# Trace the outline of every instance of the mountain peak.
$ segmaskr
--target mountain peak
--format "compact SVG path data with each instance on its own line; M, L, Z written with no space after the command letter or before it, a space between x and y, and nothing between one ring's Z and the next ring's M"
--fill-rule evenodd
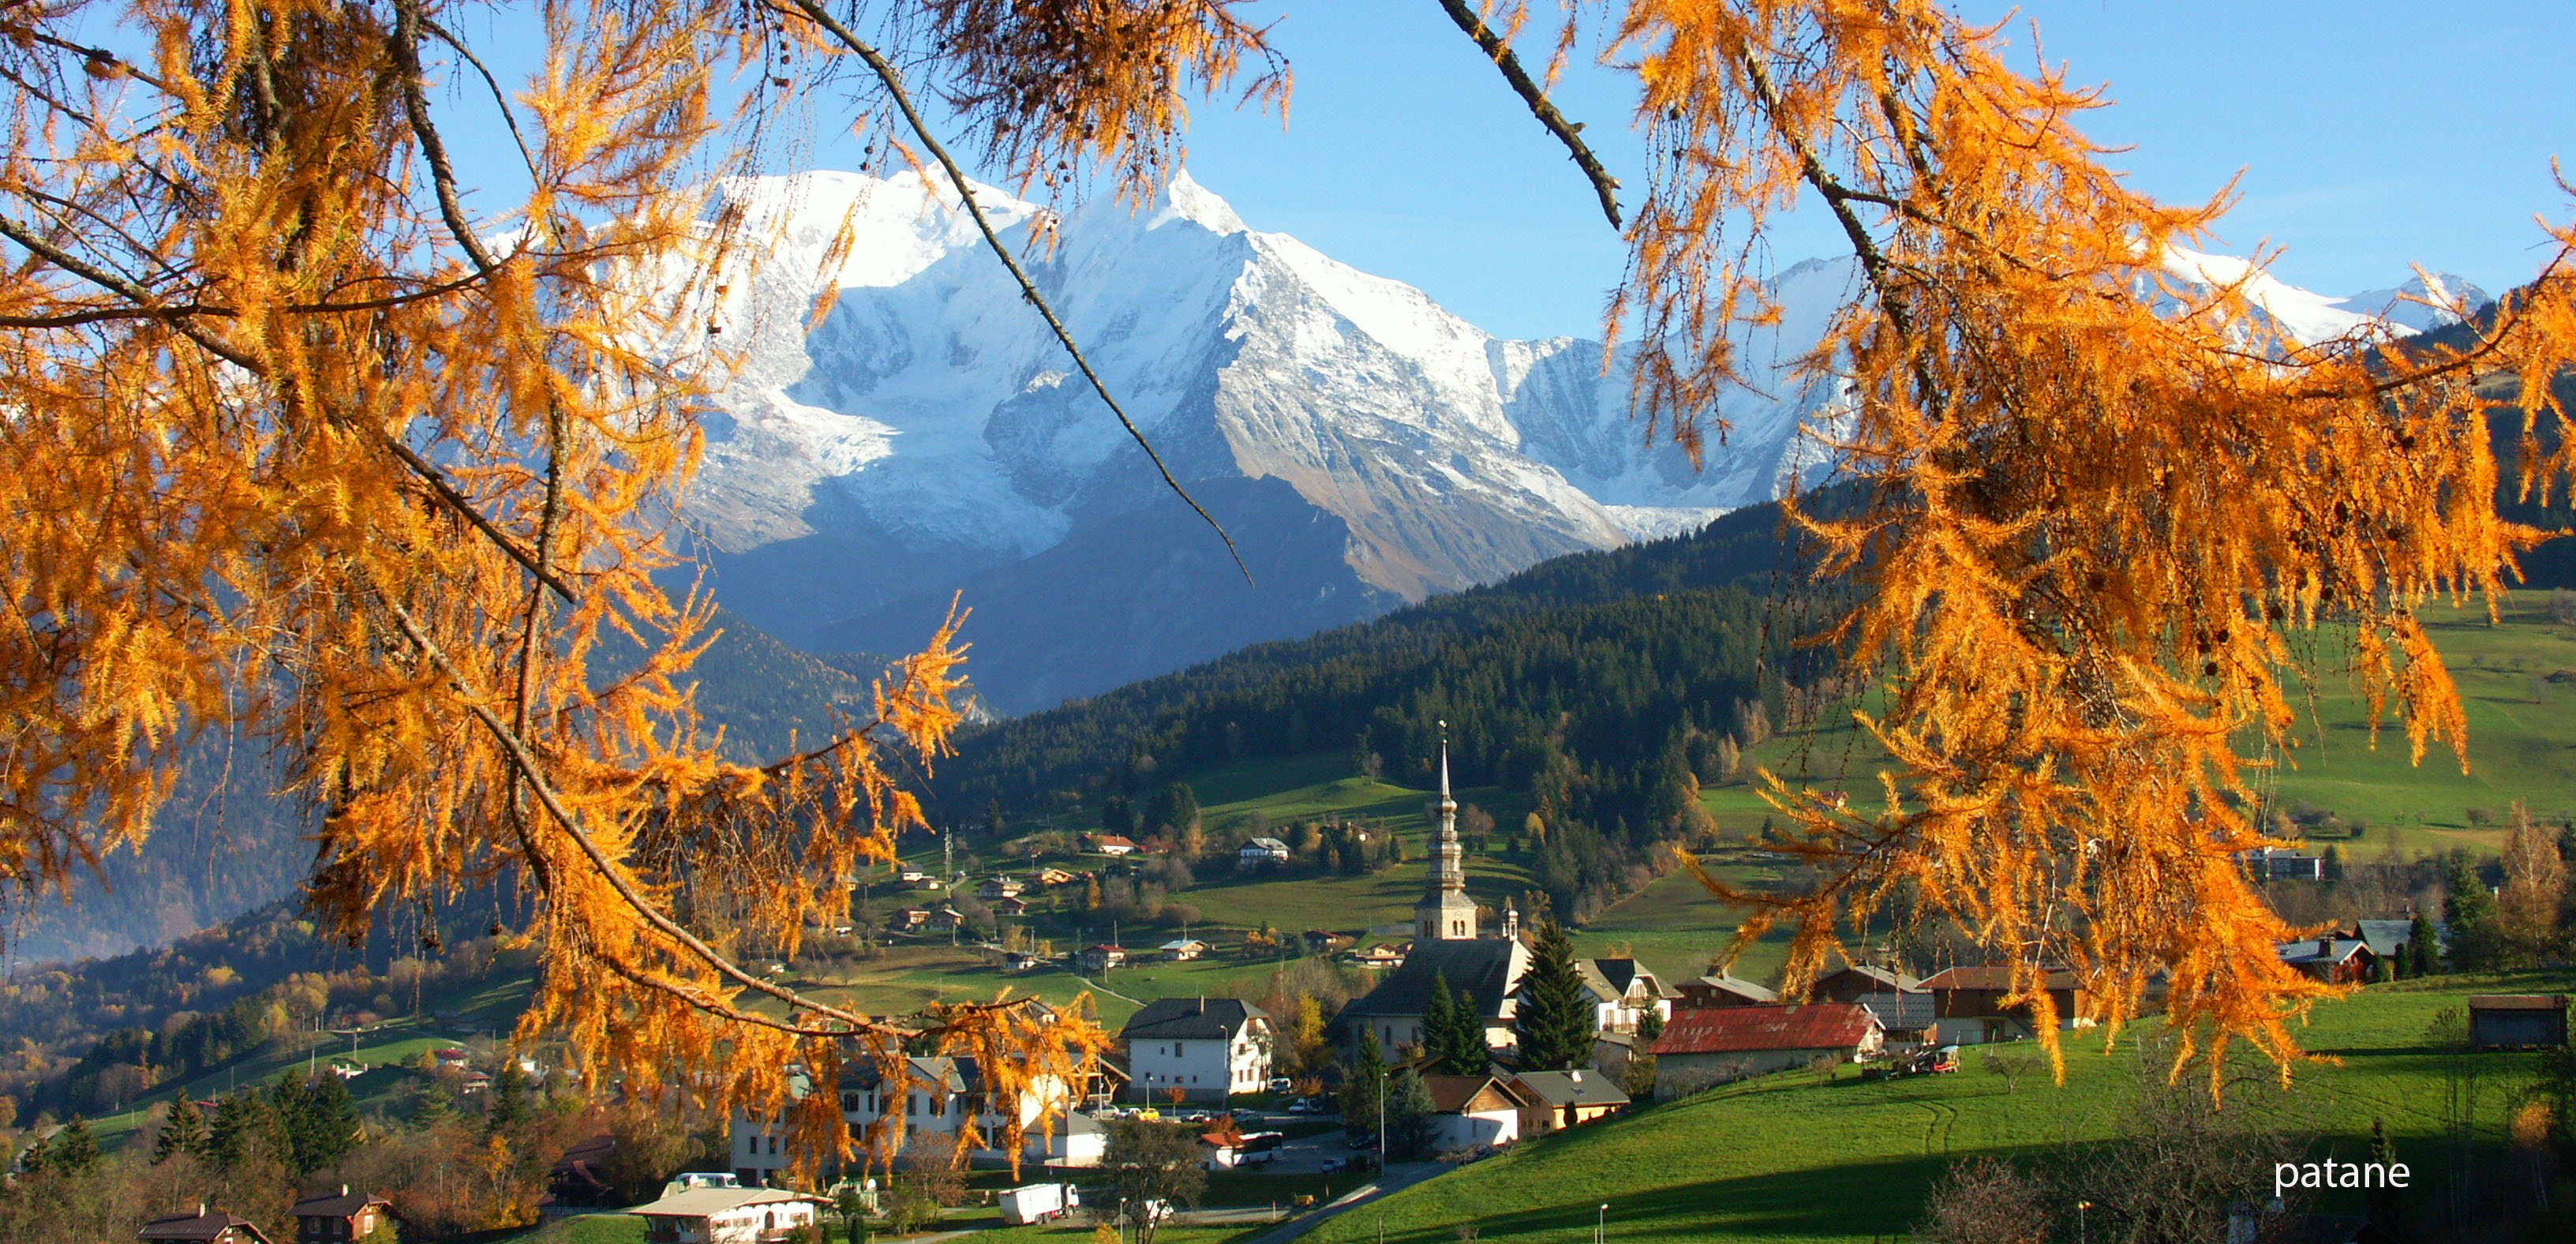
M1226 201L1191 178L1185 168L1174 172L1156 203L1156 210L1145 226L1150 230L1176 220L1187 220L1220 235L1245 232L1247 227Z

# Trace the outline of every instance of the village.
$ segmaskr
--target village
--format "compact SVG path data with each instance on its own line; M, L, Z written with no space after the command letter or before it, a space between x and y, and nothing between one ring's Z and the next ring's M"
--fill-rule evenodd
M1204 1222L1314 1220L1568 1129L1614 1127L1633 1109L1788 1072L1822 1083L1952 1076L1970 1065L2009 1084L2035 1068L2034 1014L2003 965L1949 965L1919 976L1900 958L1846 964L1817 978L1802 1001L1724 969L1670 982L1632 956L1577 957L1552 920L1532 928L1508 901L1491 922L1472 898L1444 756L1428 860L1407 937L1376 941L1318 928L1298 935L1298 949L1367 973L1371 985L1330 1014L1281 1015L1244 996L1165 996L1138 1005L1085 1077L1040 1076L1006 1100L973 1057L930 1052L848 1060L830 1086L791 1066L792 1096L834 1095L855 1156L843 1163L802 1153L786 1117L733 1116L722 1168L677 1173L654 1200L621 1207L597 1175L614 1146L604 1134L562 1155L543 1206L549 1220L609 1216L642 1219L644 1239L662 1244L727 1244L825 1238L836 1217L859 1230L898 1235L941 1227L941 1211L897 1205L895 1173L939 1166L974 1174L974 1188L949 1180L952 1197L982 1201L1000 1226L1054 1222L1079 1212L1117 1228L1194 1220L1185 1172L1225 1173L1239 1208L1205 1211ZM2275 949L2284 963L2327 983L2359 986L2437 971L2450 936L2446 924L2419 913L2407 919L2363 919ZM1149 947L1095 941L1061 954L988 943L978 947L1008 974L1061 971L1110 989L1125 971L1202 959L1218 948L1187 934ZM2495 993L2468 997L2467 1040L2474 1049L2533 1050L2567 1046L2566 996ZM345 1185L294 1204L298 1244L360 1240L395 1225L387 1197ZM972 880L904 868L895 877L906 889L954 888L1001 912L1036 890L1099 886L1099 876L1051 866ZM286 1244L217 1205L151 1222L141 1240ZM2044 979L2049 1008L2069 1034L2089 1027L2086 981L2061 966ZM967 919L954 905L899 907L884 923L891 936L956 935ZM467 1096L490 1095L496 1079L459 1045L434 1051L438 1071ZM2318 857L2266 849L2242 861L2258 878L2314 878ZM1257 834L1241 845L1237 868L1254 875L1288 862L1287 843ZM1081 845L1111 869L1143 850L1123 835L1094 834ZM512 1053L496 1069L519 1082L546 1074L537 1060ZM1042 1023L1062 1012L1030 1001Z

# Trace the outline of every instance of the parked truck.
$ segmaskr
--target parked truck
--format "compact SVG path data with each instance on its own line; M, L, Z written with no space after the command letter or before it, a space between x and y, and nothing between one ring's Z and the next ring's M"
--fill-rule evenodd
M1000 1193L997 1199L1003 1221L1010 1226L1049 1222L1059 1218L1079 1207L1079 1196L1069 1185L1058 1183L1041 1183L1010 1189Z

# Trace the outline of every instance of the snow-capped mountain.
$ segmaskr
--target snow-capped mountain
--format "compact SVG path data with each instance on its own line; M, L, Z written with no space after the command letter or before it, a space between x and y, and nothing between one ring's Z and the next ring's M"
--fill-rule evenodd
M723 602L769 632L813 650L903 651L918 645L956 597L972 608L970 669L983 696L1005 711L1024 711L1218 655L1246 643L1307 633L1507 574L1554 555L1688 530L1728 508L1770 499L1789 475L1823 465L1810 425L1834 417L1834 385L1789 376L1858 281L1849 261L1800 263L1776 279L1777 322L1743 331L1737 351L1753 384L1721 406L1732 431L1697 473L1671 443L1650 444L1629 414L1628 381L1594 341L1495 339L1406 285L1350 269L1287 235L1250 230L1223 201L1182 174L1142 211L1103 201L1063 216L979 185L985 218L1028 268L1108 385L1178 478L1233 535L1255 584L1246 584L1210 531L1166 490L995 259L952 192L931 192L918 177L816 173L735 183L728 192L759 257L722 283L714 318L737 361L709 422L709 452L686 506ZM2353 309L2282 287L2343 315Z

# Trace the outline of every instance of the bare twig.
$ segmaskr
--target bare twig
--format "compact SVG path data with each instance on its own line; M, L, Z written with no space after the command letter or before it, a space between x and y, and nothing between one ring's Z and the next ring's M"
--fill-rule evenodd
M1152 462L1165 484L1217 533L1248 583L1254 580L1231 536L1180 484L1095 371L1069 331L989 223L964 172L919 113L896 68L884 56L839 21L816 0L770 0L774 8L780 4L817 25L860 58L884 86L914 133L940 164L960 196L965 213L972 219L990 248L1018 283L1025 299L1036 308L1094 390Z
M498 263L473 233L457 195L453 169L438 131L432 122L422 87L423 73L417 50L422 19L417 0L395 0L396 21L388 49L393 58L405 116L430 168L435 195L448 231L479 270L489 273Z
M1443 8L1459 28L1470 36L1500 71L1508 84L1524 101L1535 118L1567 148L1569 155L1591 182L1607 219L1616 229L1624 225L1616 194L1619 184L1579 135L1584 124L1569 121L1547 97L1543 89L1528 75L1508 43L1482 20L1481 16L1463 0L1439 0Z

